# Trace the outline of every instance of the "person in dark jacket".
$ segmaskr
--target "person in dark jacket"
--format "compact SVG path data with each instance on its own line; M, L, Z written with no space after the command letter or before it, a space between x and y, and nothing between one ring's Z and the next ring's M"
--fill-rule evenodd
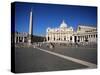
M50 43L50 48L53 49L55 48L53 47L55 47L53 43Z

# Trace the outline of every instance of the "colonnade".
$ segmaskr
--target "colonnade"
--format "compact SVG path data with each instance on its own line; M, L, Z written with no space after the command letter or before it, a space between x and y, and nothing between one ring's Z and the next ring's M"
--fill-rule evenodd
M15 43L20 43L20 42L24 43L26 39L27 38L23 36L23 37L18 36L16 37L15 38Z
M97 34L86 34L88 35L84 34L86 35L77 35L73 36L75 37L74 41L77 42L97 42Z

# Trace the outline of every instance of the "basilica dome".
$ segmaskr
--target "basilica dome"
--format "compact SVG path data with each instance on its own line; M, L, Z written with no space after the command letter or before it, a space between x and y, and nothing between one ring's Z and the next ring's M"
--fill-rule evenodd
M64 20L63 20L60 26L60 28L67 28L67 25Z
M46 30L47 33L51 28L49 26Z

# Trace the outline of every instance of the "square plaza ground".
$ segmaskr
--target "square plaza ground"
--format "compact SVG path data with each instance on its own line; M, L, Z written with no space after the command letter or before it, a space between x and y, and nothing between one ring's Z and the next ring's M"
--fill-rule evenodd
M16 69L14 70L18 73L27 72L35 72L50 71L55 71L64 70L68 70L79 69L88 68L88 67L81 64L77 63L67 60L61 58L48 53L42 51L36 48L31 47L29 48L15 48L15 67ZM90 48L76 47L78 48L74 47L70 47L72 48L68 47L69 48L64 47L56 47L55 49L51 49L46 47L41 47L39 48L43 49L57 53L67 56L68 56L82 60L93 63L93 64L97 64L97 48Z

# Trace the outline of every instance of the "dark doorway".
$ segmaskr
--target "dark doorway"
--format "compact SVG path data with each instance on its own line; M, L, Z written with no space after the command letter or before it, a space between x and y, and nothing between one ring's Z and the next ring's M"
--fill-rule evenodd
M85 37L85 42L88 42L88 37Z
M77 37L75 35L74 38L75 44L77 40L76 41Z
M49 36L48 39L49 41Z
M72 40L72 36L70 36L70 40Z
M54 36L54 40L55 42L55 38Z
M64 42L66 40L66 36L64 36Z

